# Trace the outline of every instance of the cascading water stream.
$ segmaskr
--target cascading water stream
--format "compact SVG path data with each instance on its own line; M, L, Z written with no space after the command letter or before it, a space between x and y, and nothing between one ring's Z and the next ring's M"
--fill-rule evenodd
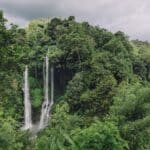
M50 111L53 104L53 100L54 94L53 95L54 89L54 74L53 76L54 72L52 68L54 67L51 68L51 100L49 100L49 93L48 95L49 91L49 60L48 56L46 56L45 61L45 67L44 67L46 71L43 71L43 75L45 75L44 80L44 88L45 90L44 101L42 105L41 114L39 125L39 130L43 129L44 128L48 125L48 123L50 116Z
M28 129L32 128L32 124L31 113L31 107L30 96L29 92L30 94L29 90L29 86L28 75L28 67L26 64L24 75L24 85L23 89L24 93L24 125L23 129Z
M50 114L51 108L54 102L54 70L52 66L51 68L51 98L48 104L47 112L45 120L45 128L48 124L48 122L50 118Z

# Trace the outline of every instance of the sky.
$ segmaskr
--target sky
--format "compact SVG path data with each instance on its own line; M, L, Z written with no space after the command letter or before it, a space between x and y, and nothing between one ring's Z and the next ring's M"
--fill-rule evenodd
M4 14L8 21L17 24L22 27L26 27L30 20L41 18L45 18L50 17L48 18L59 17L64 18L70 16L75 16L77 21L88 21L90 24L99 26L107 29L113 32L120 30L124 32L132 39L137 39L146 41L150 41L150 0L0 0L0 7L4 12Z

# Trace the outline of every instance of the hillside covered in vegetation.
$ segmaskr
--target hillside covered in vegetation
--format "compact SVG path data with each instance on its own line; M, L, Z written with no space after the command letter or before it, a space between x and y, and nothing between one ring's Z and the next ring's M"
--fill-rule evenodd
M65 19L54 18L50 20L46 19L42 19L34 20L29 23L28 27L24 29L12 24L10 28L6 27L6 20L0 11L0 150L129 150L146 150L150 149L150 60L150 43L136 40L131 42L126 35L120 31L113 33L97 26L92 26L87 22L76 22L75 18L71 16ZM29 68L29 73L30 93L32 108L32 118L34 123L38 122L40 115L40 111L43 100L43 63L46 55L48 55L50 66L54 66L54 104L51 111L51 116L48 126L33 138L31 131L24 131L20 130L24 121L23 84L23 74L26 64Z

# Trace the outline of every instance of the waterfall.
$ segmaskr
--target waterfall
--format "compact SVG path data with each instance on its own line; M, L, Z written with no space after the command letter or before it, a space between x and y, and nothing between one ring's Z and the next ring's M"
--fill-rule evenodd
M46 56L45 61L45 67L42 68L45 68L43 72L43 75L45 75L44 79L43 77L44 81L44 91L45 89L44 97L44 101L42 105L41 114L39 125L39 130L43 129L44 128L48 125L48 123L50 116L50 111L53 104L54 94L53 95L54 91L54 77L53 73L54 75L53 66L51 69L51 100L49 100L49 60L48 56Z
M51 97L49 101L49 59L47 55L45 58L45 63L43 63L43 73L44 97L44 101L42 105L41 112L40 120L38 124L32 124L31 109L30 95L29 90L28 72L28 66L25 67L24 78L24 85L23 89L24 93L24 127L23 125L22 129L25 130L29 129L35 134L40 130L44 128L48 125L48 122L50 118L50 114L51 108L54 102L54 68L55 67L51 66L51 71L50 69L51 75Z
M29 88L28 73L28 67L26 64L24 75L24 89L23 87L24 95L24 125L23 129L30 129L32 126L31 111L31 104L30 99Z

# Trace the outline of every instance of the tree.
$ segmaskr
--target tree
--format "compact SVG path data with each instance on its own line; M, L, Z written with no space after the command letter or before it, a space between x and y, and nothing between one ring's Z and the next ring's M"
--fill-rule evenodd
M118 92L118 93L114 98L114 103L111 108L111 112L110 110L111 115L118 119L118 124L121 134L124 139L128 141L130 148L134 150L139 149L149 149L150 144L149 140L149 136L150 128L149 129L150 119L149 113L150 107L149 103L150 97L150 89L149 85L146 86L139 83L136 83L132 85L121 85L121 87Z
M95 122L97 123L93 123L90 127L83 129L79 129L75 130L73 134L73 138L72 138L75 144L76 145L72 145L72 149L79 149L85 150L89 149L100 150L121 150L128 149L128 145L127 145L126 141L125 141L120 137L119 132L119 131L116 126L115 127L112 123L106 122Z

